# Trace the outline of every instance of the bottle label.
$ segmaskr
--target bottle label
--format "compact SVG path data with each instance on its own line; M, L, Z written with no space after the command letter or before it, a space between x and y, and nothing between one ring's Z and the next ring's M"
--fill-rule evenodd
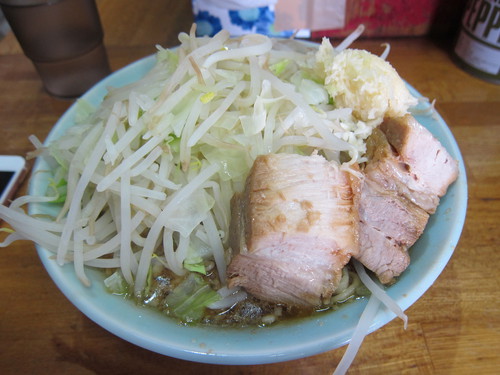
M455 53L462 59L473 67L487 73L494 75L500 74L500 0L470 0L467 5L462 21L462 27L455 48Z

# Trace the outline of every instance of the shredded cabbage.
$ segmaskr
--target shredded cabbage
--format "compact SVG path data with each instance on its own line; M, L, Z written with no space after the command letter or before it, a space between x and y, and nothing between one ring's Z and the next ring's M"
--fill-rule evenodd
M109 291L110 292L114 294L122 295L126 295L128 292L129 286L119 270L117 270L112 274L104 280L104 284Z
M192 273L165 298L167 311L184 322L194 323L198 321L202 318L206 307L216 302L222 297L215 291L197 274Z

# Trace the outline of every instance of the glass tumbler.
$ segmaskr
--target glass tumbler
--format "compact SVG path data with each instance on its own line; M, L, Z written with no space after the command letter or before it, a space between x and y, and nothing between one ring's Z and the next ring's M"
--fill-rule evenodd
M79 96L89 89L95 83L110 73L110 68L105 48L103 42L103 31L95 0L0 0L0 5L5 16L24 53L33 63L40 77L47 92L52 95L65 98L74 98Z

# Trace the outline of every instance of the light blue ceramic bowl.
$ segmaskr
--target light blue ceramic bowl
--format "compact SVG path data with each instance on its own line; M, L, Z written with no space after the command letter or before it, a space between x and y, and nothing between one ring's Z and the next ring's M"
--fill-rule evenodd
M361 300L348 305L335 312L324 313L313 318L306 318L296 322L263 328L227 329L198 326L190 327L183 326L154 311L136 306L133 302L107 293L103 286L101 273L91 270L86 271L92 282L92 287L84 287L75 276L72 266L58 267L50 252L38 246L38 253L50 276L64 294L79 310L96 323L121 338L149 350L169 356L197 362L224 364L260 364L291 360L321 353L341 346L349 342L366 302ZM465 219L467 200L467 186L464 165L459 149L447 125L438 114L430 116L416 116L444 145L459 163L460 170L458 180L453 184L430 220L424 234L411 250L412 262L396 284L388 288L388 293L405 310L424 294L437 278L449 260L458 242ZM134 63L114 73L93 87L83 98L96 105L100 103L109 86L119 87L141 78L155 63L154 55ZM30 194L44 194L47 183L46 174L35 172L49 168L42 160L37 160L30 186ZM75 108L74 104L59 120L47 138L47 143L61 136L73 123ZM370 328L371 333L394 319L394 314L382 308L377 314ZM31 205L31 213L46 212L47 208L42 205ZM420 96L412 87L413 94Z

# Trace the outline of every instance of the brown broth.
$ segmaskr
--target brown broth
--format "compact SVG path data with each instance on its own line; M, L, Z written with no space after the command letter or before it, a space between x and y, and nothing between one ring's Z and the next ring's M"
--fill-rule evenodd
M278 323L291 322L316 315L320 315L328 311L333 311L339 309L344 305L363 297L361 294L355 294L345 301L318 308L302 308L263 301L250 295L245 300L238 303L229 308L218 310L206 309L203 318L198 322L193 324L198 324L210 326L234 328L253 327L261 327ZM175 319L171 314L164 299L182 282L183 278L176 275L168 270L165 269L152 278L149 293L141 300L138 303L155 310L163 314L168 318ZM219 279L216 270L213 271L202 277L216 290L220 287Z

